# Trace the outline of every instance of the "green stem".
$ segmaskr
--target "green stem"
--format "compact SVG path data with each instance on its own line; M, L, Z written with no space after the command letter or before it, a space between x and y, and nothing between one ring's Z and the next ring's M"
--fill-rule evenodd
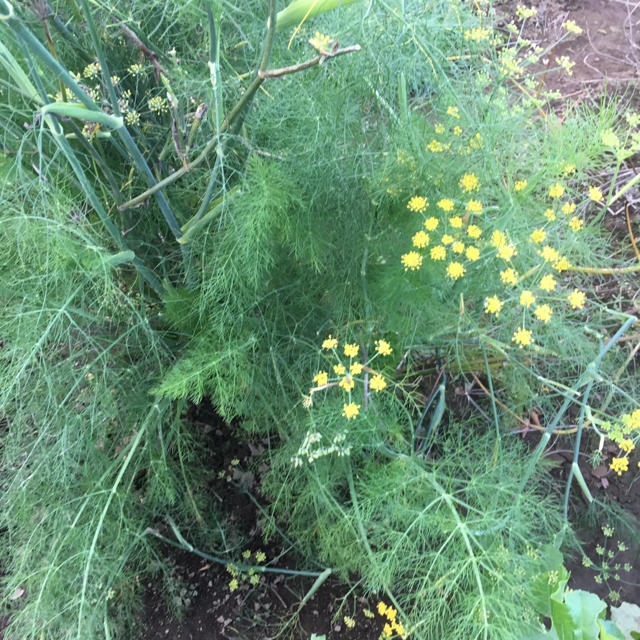
M640 264L636 264L631 266L623 267L602 268L588 267L579 267L571 266L566 270L581 273L594 274L613 275L640 271Z
M576 471L579 475L578 478L582 478L582 484L585 483L578 465L582 434L583 430L586 407L588 406L589 397L595 380L591 378L584 393L583 400L579 415L578 428L574 443L573 460L569 473L566 486L564 500L564 513L565 521L568 521L568 506L571 489L571 484ZM587 489L588 499L590 503L593 499Z
M93 22L93 18L86 0L80 0L93 45L101 65L103 80L108 92L112 110L116 116L121 117L118 101L112 81L107 60ZM138 169L144 176L149 186L153 188L157 183L143 155L127 129L123 126L117 129L117 134L124 144ZM159 189L155 195L156 200L167 223L175 238L179 239L182 234L179 224L164 194Z
M191 545L182 535L173 519L167 516L167 521L178 541L178 543L164 536L154 529L148 527L145 531L145 534L150 534L170 545L178 548L186 550L204 559L224 565L229 564L229 559L203 552ZM233 564L241 571L252 571L263 573L275 573L287 575L292 575L316 577L322 576L327 570L320 572L314 572L270 567L259 565L250 565L234 562Z
M78 611L78 637L81 637L80 631L83 625L83 612L90 571L93 558L96 552L97 542L103 527L104 521L112 501L144 434L154 412L160 412L158 405L154 404L147 417L134 438L131 442L129 451L122 465L112 486L96 527L83 572L80 605Z
M580 395L578 390L599 378L598 370L604 357L619 340L622 336L638 319L634 316L628 316L626 321L608 342L601 348L599 353L595 359L587 366L585 371L580 377L571 390L576 396ZM549 424L543 434L540 442L533 454L526 470L523 476L520 487L520 495L522 494L522 490L531 476L535 467L543 453L550 438L552 433L571 404L575 402L575 398L569 395L565 400L554 418ZM585 402L582 406L586 406Z
M225 132L239 120L241 124L243 120L241 115L252 99L264 80L258 74L262 67L267 65L273 42L275 27L275 0L270 0L268 30L262 57L255 76L249 86L220 126L218 133L205 146L201 153L190 163L182 167L141 194L120 206L121 210L135 206L160 190L179 179L194 168L200 165L208 156L212 150L218 146ZM207 209L204 200L198 213ZM209 198L215 189L207 187ZM208 182L212 183L213 178Z
M487 372L488 384L492 409L496 431L496 455L500 446L501 437L500 436L500 424L494 395L494 391L492 379L491 368L490 368L484 343L481 346L486 372Z

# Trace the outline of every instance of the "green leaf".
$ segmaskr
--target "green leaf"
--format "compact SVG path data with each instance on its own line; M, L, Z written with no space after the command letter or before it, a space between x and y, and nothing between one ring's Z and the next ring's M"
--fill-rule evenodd
M569 607L564 603L554 598L551 601L551 617L553 629L557 634L558 640L577 640L577 637L574 633L575 623L571 615Z
M574 636L575 640L597 640L599 636L598 618L606 608L606 604L595 594L584 591L578 590L566 593L565 601L574 624L575 628Z
M354 3L359 0L295 0L283 10L277 14L276 25L278 30L289 26L293 24L299 24L307 19L336 8Z
M551 601L555 600L561 603L564 599L564 590L568 581L569 575L568 571L561 565L561 558L559 568L555 569L558 565L544 563L549 569L549 571L557 571L557 580L550 584L549 579L549 572L542 573L536 576L532 581L530 589L530 596L532 605L535 611L540 614L547 617L551 617ZM543 555L543 562L546 560Z
M600 628L600 633L599 640L625 640L625 636L623 632L613 622L605 620L597 620L598 624Z

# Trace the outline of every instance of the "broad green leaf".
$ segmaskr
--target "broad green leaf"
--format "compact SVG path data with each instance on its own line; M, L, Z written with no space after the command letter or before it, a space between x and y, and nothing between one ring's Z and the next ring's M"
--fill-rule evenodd
M600 633L599 640L625 640L625 635L615 624L610 621L604 620L597 620L598 624L600 628Z
M354 3L359 0L294 0L283 10L277 14L276 25L278 30L294 24L298 24L319 14L332 10L336 8Z
M577 640L577 636L574 634L575 624L570 612L569 607L565 603L554 598L550 601L551 611L550 617L552 621L553 629L556 633L559 640Z
M547 617L551 617L551 600L562 602L564 598L564 590L569 577L567 570L560 564L558 569L554 569L545 562L551 572L555 570L557 578L555 581L550 583L550 576L549 571L537 575L531 582L530 592L531 603L535 611L540 614Z
M576 640L597 640L599 635L600 630L597 622L602 612L606 609L606 605L596 594L584 591L578 590L566 593L565 601L574 624L575 630L574 636Z

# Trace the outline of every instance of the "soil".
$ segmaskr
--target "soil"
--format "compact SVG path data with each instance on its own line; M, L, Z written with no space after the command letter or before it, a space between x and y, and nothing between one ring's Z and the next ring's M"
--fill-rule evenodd
M544 62L549 66L558 66L554 64L555 57L568 56L575 64L570 75L563 71L544 74L545 84L550 89L560 91L563 97L578 101L589 95L601 95L605 93L624 93L631 89L635 89L640 78L640 4L635 0L531 0L527 2L498 2L498 10L507 18L512 18L518 4L535 7L538 11L537 15L527 20L523 35L545 49L559 41L565 32L561 24L570 19L584 30L581 35L573 35L548 51Z
M169 580L150 581L145 585L144 610L137 636L146 640L264 640L277 637L283 640L310 639L313 633L328 640L367 640L379 638L384 623L376 611L377 599L366 597L330 575L302 607L302 602L318 578L270 573L261 574L257 585L252 585L248 571L237 574L238 587L232 591L230 583L233 579L226 566L162 543L160 549L168 566ZM307 569L302 560L278 545L264 545L261 515L245 488L260 502L260 467L255 464L255 459L268 443L259 441L240 444L234 436L239 429L222 423L206 402L193 410L190 417L195 426L211 436L210 451L214 452L211 467L225 470L214 477L209 486L213 496L225 495L219 506L226 514L227 524L244 532L241 548L252 553L245 562L249 565L259 564L255 554L263 552L271 569ZM174 539L169 528L160 523L158 527L166 538ZM309 567L310 572L322 573L323 567Z
M261 575L259 585L251 586L247 576L240 576L238 589L232 592L229 585L232 578L224 566L165 545L164 551L172 575L170 592L158 582L148 582L138 637L144 640L254 640L272 638L307 640L314 634L332 640L378 640L384 623L376 611L377 598L368 598L336 579L328 578L302 608L300 604L316 578L270 574ZM556 57L567 56L576 63L571 76L562 71L548 72L541 68L546 87L575 102L605 95L623 95L631 101L640 76L640 0L530 0L526 2L511 1L494 3L505 22L513 18L517 4L537 7L539 13L528 21L523 35L546 49L563 35L562 24L570 18L585 30L581 35L570 37L549 51L544 63L549 69ZM615 551L611 564L621 567L600 585L594 579L600 572L585 566L580 555L568 562L572 588L590 590L614 605L616 593L620 600L640 604L640 541L636 532L640 515L640 493L633 480L640 481L638 474L628 473L620 478L608 469L608 460L616 453L605 449L603 462L594 468L587 456L580 458L580 468L595 501L617 505L633 522L629 529L619 524L611 538L604 535L600 521L597 529L586 527L579 534L585 542L583 550L596 566L603 561L597 547ZM241 523L250 538L245 548L253 552L264 550L268 559L279 558L271 566L299 568L303 565L293 553L277 548L265 548L261 535L259 512L242 488L244 482L251 483L254 494L259 496L259 476L241 471L251 467L252 448L236 444L206 405L194 415L195 422L214 432L219 459L215 468L228 470L212 484L212 492L226 495L222 506L236 523ZM550 446L548 458L556 463L554 473L562 492L572 463L571 441L559 438ZM619 231L620 242L628 241L625 217L612 212L609 225ZM590 513L586 501L580 506L579 489L574 481L573 490L575 515ZM466 389L456 390L455 402L469 396ZM535 446L539 436L534 430L525 435ZM356 621L353 629L346 626L345 615ZM619 540L628 547L624 552L616 551ZM630 465L635 467L639 457L637 452ZM625 562L633 567L625 572ZM241 462L232 466L234 458Z
M640 476L632 471L619 476L610 469L609 462L618 452L618 446L604 444L601 463L595 466L588 455L580 455L579 466L595 504L600 506L592 510L574 478L572 486L572 521L577 523L578 535L582 541L584 554L591 560L594 566L585 566L582 554L567 559L566 566L571 574L570 587L594 592L607 602L616 606L623 601L640 604L640 540L638 536L638 523L640 519L640 497L637 488ZM547 459L557 464L553 474L558 482L558 490L564 491L573 459L573 441L564 436L558 438L548 449ZM609 578L599 582L597 576L602 575L598 568L611 550L615 555L605 559L611 566L620 565ZM585 445L582 449L587 452L597 449L598 442L587 435ZM638 451L630 456L630 469L636 468L640 458ZM601 505L607 505L611 512L607 518ZM612 526L612 535L605 535L604 527ZM534 435L530 443L537 444L538 436ZM617 548L620 541L626 549L621 551ZM625 564L632 568L626 572ZM603 555L597 551L604 548ZM597 522L592 518L597 513ZM590 439L594 447L589 446Z

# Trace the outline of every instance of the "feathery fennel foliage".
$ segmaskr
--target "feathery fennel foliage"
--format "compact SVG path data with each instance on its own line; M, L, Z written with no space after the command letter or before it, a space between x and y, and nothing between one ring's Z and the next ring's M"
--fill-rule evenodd
M522 486L524 450L507 433L517 415L535 406L551 417L600 352L600 335L622 321L608 300L594 301L586 333L581 315L558 314L535 335L535 349L522 352L502 329L524 317L515 297L502 313L503 326L488 320L482 301L501 287L502 279L487 257L458 284L433 262L406 274L400 261L421 221L406 205L412 196L428 196L432 212L440 199L458 197L462 172L472 171L482 185L484 234L505 230L525 255L533 216L542 213L543 194L563 163L574 164L578 173L604 165L598 133L611 125L614 111L569 114L564 121L532 119L544 103L513 91L501 70L500 46L468 40L464 32L492 15L451 0L357 3L280 30L270 48L264 1L180 5L156 0L146 3L53 3L54 55L33 43L46 40L41 18L21 6L18 21L1 27L3 49L3 146L13 157L0 230L2 285L0 404L3 414L3 564L6 597L19 592L8 638L100 638L127 628L138 582L157 553L144 531L168 515L210 550L221 544L199 448L206 446L183 419L184 407L208 396L225 420L240 419L239 438L252 431L270 437L264 488L272 498L271 512L309 559L329 564L344 577L360 575L365 589L393 599L416 638L513 638L537 626L535 614L522 607L531 577L539 573L538 552L562 527L561 509L542 469ZM313 375L326 365L317 345L330 332L364 347L382 335L393 344L394 358L382 371L391 384L385 396L363 399L358 421L344 421L341 396L309 397ZM420 383L440 372L463 388L472 376L499 389L508 411L480 399L474 418L454 414L444 389L429 416L435 428L428 452L415 448L427 411ZM83 122L42 115L41 105L65 98L112 115L121 109L124 124L114 131L85 129ZM308 42L318 28L342 46L360 44L361 50L258 84L263 67L290 67L319 54ZM557 247L577 264L607 259L607 234L587 226L580 235L560 233ZM311 464L291 464L312 427L328 441L344 437L350 456L325 456ZM625 357L611 353L594 379L593 397L624 392L611 384ZM459 156L436 152L440 125L460 147ZM526 177L528 190L519 196L512 184ZM575 178L575 198L579 198L584 179ZM27 72L33 89L19 88Z

